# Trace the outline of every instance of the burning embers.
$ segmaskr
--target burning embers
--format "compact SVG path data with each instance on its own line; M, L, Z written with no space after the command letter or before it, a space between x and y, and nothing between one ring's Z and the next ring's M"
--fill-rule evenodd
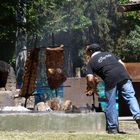
M72 110L72 105L73 107L71 100L67 100L62 103L60 100L60 98L53 98L53 99L46 102L40 102L36 105L36 109L39 111L50 111L48 112L55 111L68 111Z

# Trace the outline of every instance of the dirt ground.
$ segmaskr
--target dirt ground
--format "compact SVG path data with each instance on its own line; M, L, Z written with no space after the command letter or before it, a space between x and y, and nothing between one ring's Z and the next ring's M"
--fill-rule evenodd
M135 121L131 120L123 120L119 121L119 130L128 134L140 134L140 128L139 130L138 126Z

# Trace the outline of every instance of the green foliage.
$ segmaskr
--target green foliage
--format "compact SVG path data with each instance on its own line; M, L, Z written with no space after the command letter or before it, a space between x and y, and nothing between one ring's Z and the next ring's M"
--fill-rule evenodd
M84 9L83 11L84 6L82 4L81 6L81 1L77 1L73 0L74 1L65 1L61 6L59 9L55 9L55 13L54 11L49 11L49 17L47 18L47 22L45 27L48 32L51 32L56 33L62 31L66 32L70 32L71 30L75 30L82 29L87 27L92 24L91 23L90 19L84 15Z
M139 19L139 12L137 11L133 11L124 13L126 15L124 16L130 17L135 19ZM132 3L128 0L119 0L119 3L122 4L129 4Z
M41 35L42 34L46 31L46 25L51 22L53 21L55 22L53 18L57 11L58 8L59 10L59 7L62 3L63 0L46 0L48 1L44 0L30 0L29 2L28 0L27 7L27 27L28 33Z
M119 0L120 4L125 4L129 2L129 0Z
M78 59L74 63L74 65L79 65L75 63L79 62L83 56L82 50L84 45L94 42L98 42L103 45L105 50L108 50L117 54L125 61L139 61L139 53L140 55L139 48L139 26L140 24L139 15L137 11L131 12L121 13L117 13L116 9L118 4L126 4L130 2L127 0L118 0L120 1L112 0L27 0L26 17L27 21L26 25L28 37L28 41L29 43L33 35L41 36L39 37L43 38L44 34L47 34L51 35L52 33L60 35L60 33L65 32L69 39L71 47L74 51L73 52L74 60ZM16 20L16 12L18 4L18 0L1 0L0 11L1 13L0 18L0 43L4 42L14 47L15 43L15 37L17 25ZM133 57L127 57L134 52ZM79 51L81 55L79 55Z
M7 0L3 1L3 0L1 1L0 10L0 29L1 27L0 34L0 42L5 42L7 41L12 44L15 42L15 35L16 27L15 20L16 6L16 2L18 1L14 0L9 1Z
M127 59L127 61L133 61L131 62L136 61L140 61L140 26L136 25L134 30L130 32L130 33L126 41L127 43L127 54L126 52L125 56Z

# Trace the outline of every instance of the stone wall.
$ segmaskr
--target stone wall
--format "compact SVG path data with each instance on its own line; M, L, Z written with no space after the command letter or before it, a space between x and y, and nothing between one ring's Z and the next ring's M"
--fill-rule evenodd
M79 107L85 107L88 105L86 104L92 105L93 103L93 96L86 96L84 92L85 92L86 88L86 79L84 78L67 78L67 79L64 83L64 100L71 100L73 104ZM95 98L96 102L94 103L97 105L94 105L98 107L98 105L97 98Z

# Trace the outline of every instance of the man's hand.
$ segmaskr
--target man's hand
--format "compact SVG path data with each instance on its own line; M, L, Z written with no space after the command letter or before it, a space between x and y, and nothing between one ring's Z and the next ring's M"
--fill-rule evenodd
M98 78L94 76L91 76L91 75L87 77L87 87L85 93L87 96L92 96L90 95L97 94L98 96L97 90Z
M94 89L89 89L87 86L87 90L85 92L86 95L89 96L93 95L94 93Z
M85 92L86 95L88 96L92 96L94 94L98 95L97 88L95 89L91 88L87 86L87 88Z

